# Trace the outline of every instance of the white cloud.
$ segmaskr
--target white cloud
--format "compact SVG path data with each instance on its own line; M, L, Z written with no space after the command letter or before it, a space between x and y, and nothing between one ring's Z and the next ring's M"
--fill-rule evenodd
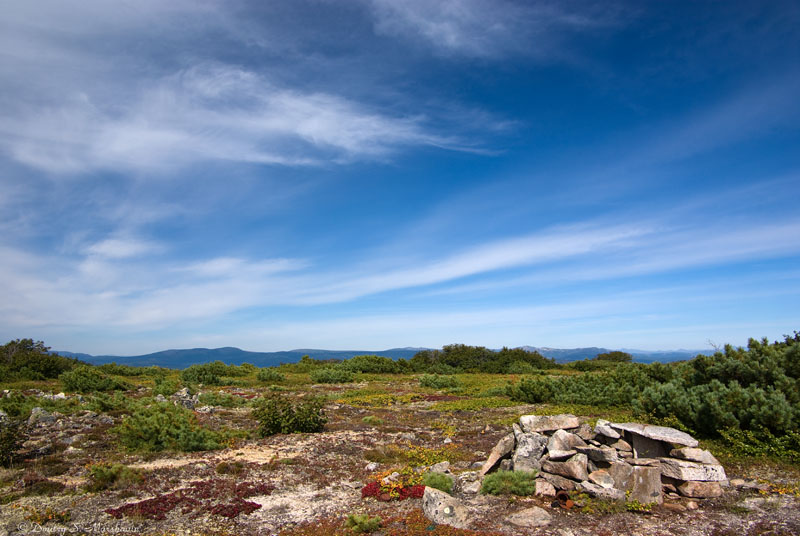
M382 158L405 146L425 145L456 150L476 150L456 138L431 133L423 117L393 117L340 97L321 92L309 93L278 87L256 73L225 65L209 65L186 70L148 85L123 106L105 107L95 103L87 94L78 94L66 102L43 108L22 108L0 126L0 141L15 159L30 166L58 173L76 173L101 169L123 171L157 171L203 161L225 161L296 166Z
M422 0L408 0L400 2L391 0L370 0L376 33L423 41L438 53L461 55L471 57L493 57L508 54L521 54L552 60L565 55L564 38L568 32L607 26L613 22L614 6L607 6L603 12L590 6L564 2L524 2L477 0L444 0L433 2Z
M132 257L136 257L156 252L161 250L161 246L157 244L143 240L128 238L109 238L93 244L86 249L87 253L93 256L110 259L124 259Z

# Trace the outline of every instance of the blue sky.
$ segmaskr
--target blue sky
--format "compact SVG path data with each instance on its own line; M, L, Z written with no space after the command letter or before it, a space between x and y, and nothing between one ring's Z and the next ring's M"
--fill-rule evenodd
M261 351L298 348L371 349L463 343L489 346L620 347L650 349L709 348L709 344L744 344L750 336L776 338L800 328L800 9L796 2L375 1L45 1L8 3L0 21L0 337L41 339L54 348L98 354L138 354L169 348L236 346Z

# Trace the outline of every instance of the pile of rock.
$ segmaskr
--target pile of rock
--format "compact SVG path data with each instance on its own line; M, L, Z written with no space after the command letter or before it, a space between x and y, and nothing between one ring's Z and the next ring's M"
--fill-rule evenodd
M582 491L596 497L615 500L637 501L641 503L663 503L663 492L695 498L715 497L722 494L721 483L727 483L724 469L710 452L696 448L699 442L687 434L672 428L634 423L612 423L599 419L593 429L587 424L582 424L572 415L540 416L526 415L513 425L513 432L502 438L493 449L480 471L481 476L495 469L522 471L538 471L536 494L554 497L558 491Z

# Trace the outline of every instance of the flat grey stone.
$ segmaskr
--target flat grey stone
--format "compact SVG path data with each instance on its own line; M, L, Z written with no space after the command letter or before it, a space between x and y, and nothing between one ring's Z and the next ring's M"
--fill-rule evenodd
M688 481L723 481L727 479L724 469L721 465L711 465L669 458L661 458L661 471L663 475L679 480Z
M595 497L608 500L624 500L626 495L624 491L613 488L607 488L588 481L584 481L579 484L580 489Z
M660 467L661 463L660 459L648 458L637 458L635 457L631 459L625 461L631 465L640 466Z
M598 485L605 488L615 488L615 482L608 471L604 469L600 469L595 471L594 471L589 474L589 481L594 484Z
M577 454L577 450L550 450L548 453L549 461L561 461L566 460L576 454Z
M443 461L430 466L430 472L446 473L450 471L450 461Z
M618 439L621 437L619 433L610 426L610 422L602 419L598 419L595 426L595 433L599 434L612 439Z
M663 503L661 476L661 469L653 467L638 466L633 468L633 486L630 493L629 501L637 501L642 504L654 503L661 504Z
M628 442L623 439L620 439L615 442L613 442L610 446L615 449L620 451L627 452L632 452L633 448Z
M542 468L547 472L580 481L588 480L587 465L587 457L583 454L576 454L564 462L554 462L549 460L542 463Z
M616 449L609 447L602 447L589 446L585 447L576 447L576 450L581 453L586 454L589 459L596 462L601 462L612 463L618 461L619 459Z
M535 495L539 496L550 497L556 497L556 489L551 483L546 480L542 478L538 478L535 482L536 487L535 490Z
M431 521L437 524L445 524L457 528L464 529L469 525L470 517L468 509L459 501L448 494L435 488L426 487L424 493L422 501L424 515Z
M545 526L551 523L552 517L548 512L541 508L536 506L534 506L517 512L506 517L506 521L513 525L520 527L538 527Z
M564 477L546 472L542 472L538 475L554 486L557 490L572 491L577 489L577 483L574 481Z
M516 436L517 444L512 457L513 465L515 471L532 471L539 470L541 466L540 460L548 441L547 437L538 433L521 433Z
M527 415L520 417L519 422L524 432L542 432L553 431L561 429L568 429L579 428L580 422L576 416L569 414L560 414L562 415L548 416Z
M627 431L653 440L691 447L695 447L699 444L697 440L693 438L688 434L673 428L653 425L646 425L638 423L608 423L611 427L618 431Z
M582 423L575 432L575 434L585 441L590 441L594 439L596 434L593 431L591 427L588 423Z
M561 428L553 433L547 444L548 452L555 451L563 451L572 450L578 447L583 447L587 446L586 442L577 435L566 431Z
M514 433L510 433L499 440L493 449L480 471L481 477L490 471L499 463L501 459L509 455L513 450L515 443Z
M686 447L679 449L674 449L670 451L669 456L674 458L701 463L713 465L720 465L718 460L707 450L696 448Z
M722 496L723 491L720 483L715 481L711 482L688 481L677 486L678 492L684 496L694 498L710 498Z
M621 462L616 463L612 463L608 469L610 475L614 481L614 488L625 491L632 489L633 485L633 467L627 463Z

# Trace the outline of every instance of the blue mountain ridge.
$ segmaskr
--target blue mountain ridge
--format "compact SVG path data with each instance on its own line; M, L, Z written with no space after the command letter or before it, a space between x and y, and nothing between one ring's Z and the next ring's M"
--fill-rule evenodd
M225 347L213 349L204 348L184 349L171 349L148 354L132 356L94 355L64 351L53 351L52 353L75 358L96 365L114 362L121 365L140 366L150 366L154 365L170 368L182 369L194 364L200 364L219 360L228 364L236 364L249 363L260 367L275 366L285 363L293 363L298 361L305 355L321 360L339 360L348 359L357 355L374 354L396 359L404 358L409 359L418 352L427 348L404 347L377 351L348 350L300 349L271 352L252 352L233 347ZM555 359L557 363L562 363L591 358L611 350L595 347L564 349L541 347L523 346L519 348L531 351L537 351L546 357ZM638 350L627 350L637 362L648 363L656 361L666 362L689 359L701 353L709 353L701 350L650 351Z

